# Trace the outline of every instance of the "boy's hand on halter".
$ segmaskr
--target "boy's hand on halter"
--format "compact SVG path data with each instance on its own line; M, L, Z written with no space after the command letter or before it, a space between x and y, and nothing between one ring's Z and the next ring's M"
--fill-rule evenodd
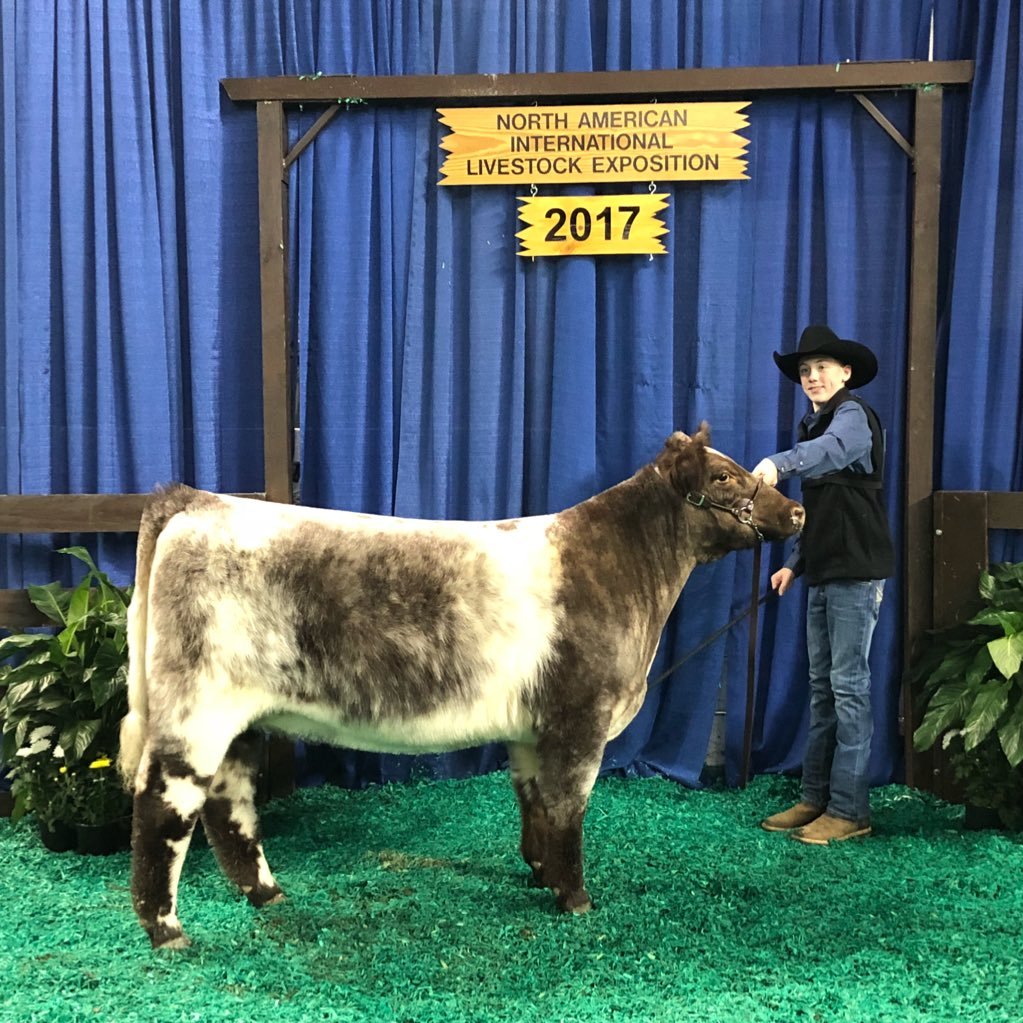
M777 485L778 481L778 473L777 468L772 460L768 458L764 458L755 466L751 473L756 478L758 478L768 485L773 487Z
M772 589L777 591L778 595L782 597L791 584L795 576L793 571L787 567L783 567L771 575L770 580Z

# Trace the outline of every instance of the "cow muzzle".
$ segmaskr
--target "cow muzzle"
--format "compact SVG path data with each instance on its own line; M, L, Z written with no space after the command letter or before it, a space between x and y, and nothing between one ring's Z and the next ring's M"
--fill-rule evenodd
M723 511L731 515L741 524L751 529L757 541L764 542L768 539L761 530L766 521L772 521L771 517L758 523L755 518L755 503L763 483L759 479L752 495L732 505L728 505L713 501L706 494L692 491L686 494L686 501L692 506ZM785 534L800 532L805 522L805 512L802 506L794 501L786 501L791 507L790 515L792 527L790 531L767 527L772 534L776 533ZM784 519L773 518L779 527Z
M713 508L729 513L741 524L750 528L758 541L763 542L765 538L760 529L754 520L754 504L762 482L758 480L754 493L749 497L733 506L726 505L712 500L705 494L689 491L686 495L686 501L693 506L703 508Z

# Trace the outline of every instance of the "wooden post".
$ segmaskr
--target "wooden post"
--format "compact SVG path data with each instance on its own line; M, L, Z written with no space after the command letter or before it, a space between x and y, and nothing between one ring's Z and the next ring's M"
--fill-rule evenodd
M742 760L739 779L739 788L746 788L751 776L751 769L753 734L755 719L756 684L756 674L761 575L761 543L756 542L753 549L752 587L748 639L746 698Z
M291 382L291 360L287 242L288 236L288 186L285 165L287 140L286 121L282 102L265 100L257 103L261 305L262 315L264 450L264 487L267 500L292 503L293 441L293 398Z
M904 667L910 663L915 643L932 624L932 584L933 540L932 501L933 481L937 271L939 228L942 88L934 86L915 91L914 176L907 371L904 549ZM911 694L904 689L901 696L906 784L915 786L912 734L916 725Z

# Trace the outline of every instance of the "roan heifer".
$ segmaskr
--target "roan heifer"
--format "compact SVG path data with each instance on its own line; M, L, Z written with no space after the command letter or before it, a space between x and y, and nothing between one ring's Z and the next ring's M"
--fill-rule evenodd
M694 437L675 432L654 461L623 482L558 514L494 522L423 521L296 507L215 495L178 485L156 492L144 511L138 539L136 588L129 612L129 710L121 731L121 772L134 793L132 894L136 911L155 948L187 945L177 914L176 890L189 839L199 816L225 875L258 907L283 898L262 852L254 803L253 734L257 727L364 750L402 753L451 750L495 740L506 742L522 821L521 852L538 884L553 889L560 909L582 913L592 906L582 878L582 820L607 741L623 731L643 703L649 670L666 619L693 568L762 539L783 539L803 527L804 510L709 446L706 423Z

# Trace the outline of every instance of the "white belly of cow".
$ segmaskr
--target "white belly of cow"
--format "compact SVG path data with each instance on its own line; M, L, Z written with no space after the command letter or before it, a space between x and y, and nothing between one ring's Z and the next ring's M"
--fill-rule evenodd
M404 754L443 752L461 749L492 741L527 741L533 738L532 723L521 699L521 691L502 690L468 704L447 705L430 714L400 719L386 717L374 722L353 722L340 719L336 710L326 705L306 704L261 718L259 725L296 737L370 752Z

